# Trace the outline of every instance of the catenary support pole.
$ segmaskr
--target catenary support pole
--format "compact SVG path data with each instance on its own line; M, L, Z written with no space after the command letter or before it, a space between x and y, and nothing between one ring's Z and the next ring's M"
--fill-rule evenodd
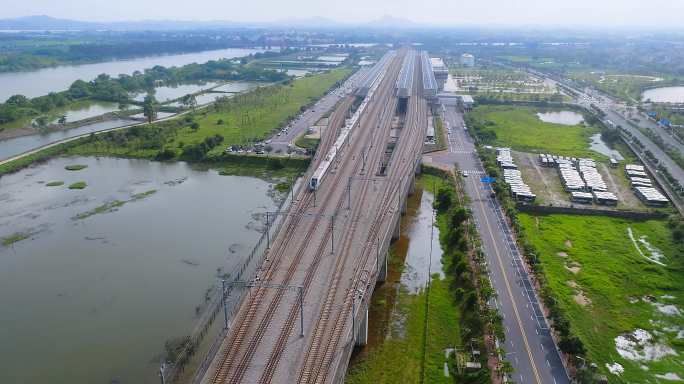
M222 284L222 300L224 316L224 329L228 329L228 316L227 312L226 291L226 281L227 280L223 279L221 280Z
M300 315L300 337L304 337L304 317L303 306L304 305L303 298L303 288L301 285L298 289L299 295Z

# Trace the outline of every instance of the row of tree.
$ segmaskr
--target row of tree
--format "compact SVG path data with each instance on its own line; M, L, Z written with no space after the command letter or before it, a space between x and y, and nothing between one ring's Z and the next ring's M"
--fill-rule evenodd
M122 74L115 78L103 73L91 81L77 80L65 91L46 95L30 99L22 95L15 95L11 97L4 103L0 104L0 124L11 122L27 117L35 117L48 112L56 108L61 108L76 100L91 99L116 102L124 104L133 102L130 95L135 92L147 91L153 93L154 88L161 85L174 85L186 82L209 81L226 81L233 80L275 82L286 79L287 75L281 72L248 66L225 59L199 64L190 64L180 67L167 68L162 66L156 66L142 72L137 71L130 75Z

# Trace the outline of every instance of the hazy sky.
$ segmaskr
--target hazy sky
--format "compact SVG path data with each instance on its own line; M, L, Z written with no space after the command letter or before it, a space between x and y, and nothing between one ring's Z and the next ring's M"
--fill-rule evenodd
M200 0L23 0L19 1L1 0L0 17L11 17L41 14L57 17L97 21L158 19L259 21L268 21L319 16L347 22L367 21L386 15L401 18L407 18L418 22L448 25L499 25L562 26L607 26L640 27L645 26L681 29L684 22L684 0L442 0Z

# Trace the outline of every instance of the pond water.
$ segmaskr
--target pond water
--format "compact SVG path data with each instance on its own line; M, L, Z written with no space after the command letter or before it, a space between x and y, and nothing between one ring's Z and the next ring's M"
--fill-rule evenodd
M259 52L264 52L264 49L222 49L191 53L142 57L125 60L114 60L100 63L76 65L67 65L30 71L5 73L0 73L0 102L3 102L12 95L21 94L30 97L34 97L48 94L49 92L66 90L76 80L80 79L89 81L104 73L114 77L120 74L131 74L136 70L141 71L147 68L151 68L157 65L168 67L177 66L193 63L204 63L211 60L240 57Z
M429 273L443 275L441 258L442 252L439 242L439 231L437 227L432 230L432 203L434 199L432 194L424 191L417 186L415 193L409 197L406 215L401 219L401 236L394 244L395 250L394 259L388 264L388 274L386 282L376 287L369 311L369 337L367 346L355 352L350 363L352 365L361 361L376 348L380 346L389 334L402 333L401 329L395 329L403 327L404 315L397 310L397 295L400 290L406 290L414 294L425 287ZM432 258L430 255L431 237L432 239Z
M557 124L568 125L572 126L577 125L583 122L583 116L579 113L572 111L563 110L565 111L558 111L540 112L536 114L540 120L544 122Z
M249 82L231 82L218 86L211 91L222 92L231 92L235 93L244 92L250 90L259 86L259 83Z
M218 84L214 82L209 82L201 84L182 84L171 86L154 87L154 96L158 102L162 103L176 99L180 97L207 89L208 89ZM143 101L147 93L145 92L135 94L132 100Z
M77 136L82 134L119 127L135 123L135 121L123 119L113 119L111 120L84 125L76 128L65 130L57 130L39 134L18 137L5 140L0 140L0 160L8 158L22 153L60 140Z
M32 236L8 246L0 246L0 306L4 309L0 321L0 353L3 363L0 375L1 383L158 383L157 373L166 340L188 334L196 319L195 307L203 303L206 290L216 281L217 267L229 272L250 249L259 236L260 222L257 215L275 207L268 182L252 177L221 176L214 170L200 170L183 163L162 163L139 160L103 158L56 158L46 163L0 178L0 239L21 231ZM80 219L73 218L115 200L128 201L133 195L151 190L155 193L107 212ZM85 181L89 185L84 190L70 190L65 186L77 181ZM83 164L89 167L79 171L65 171L68 164ZM66 185L50 188L42 182L62 180Z
M684 103L684 86L677 86L673 87L667 87L655 88L647 90L642 93L642 101L651 100L652 102L667 103Z
M441 258L442 254L441 246L439 242L439 229L433 226L433 194L422 190L420 194L420 204L408 215L408 219L402 229L406 241L398 244L398 248L406 247L399 252L406 252L405 268L401 276L401 283L411 291L416 292L424 288L430 274L437 274L443 278Z
M73 122L102 115L107 113L114 112L119 110L117 103L100 101L88 101L81 103L77 103L64 112L67 122ZM55 124L58 123L59 117L49 123Z
M597 152L615 159L621 161L625 158L616 150L610 148L602 139L600 132L591 136L590 139L591 139L590 148L591 149Z

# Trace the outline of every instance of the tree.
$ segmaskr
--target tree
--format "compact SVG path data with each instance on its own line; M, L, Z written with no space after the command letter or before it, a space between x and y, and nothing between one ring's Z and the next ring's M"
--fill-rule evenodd
M35 123L36 123L38 127L42 128L46 126L47 124L47 117L43 116L40 116L35 119Z
M12 105L18 107L28 107L30 103L30 101L27 97L23 95L18 94L12 96L6 100L6 104L8 105Z
M192 94L188 94L184 96L183 96L180 101L183 106L187 108L191 108L194 111L197 105L197 103L196 96Z
M143 104L143 114L147 119L149 124L156 118L159 106L158 102L153 95L148 94L145 98Z
M69 88L68 92L71 97L76 99L90 96L92 93L92 89L90 84L82 80L76 80Z

